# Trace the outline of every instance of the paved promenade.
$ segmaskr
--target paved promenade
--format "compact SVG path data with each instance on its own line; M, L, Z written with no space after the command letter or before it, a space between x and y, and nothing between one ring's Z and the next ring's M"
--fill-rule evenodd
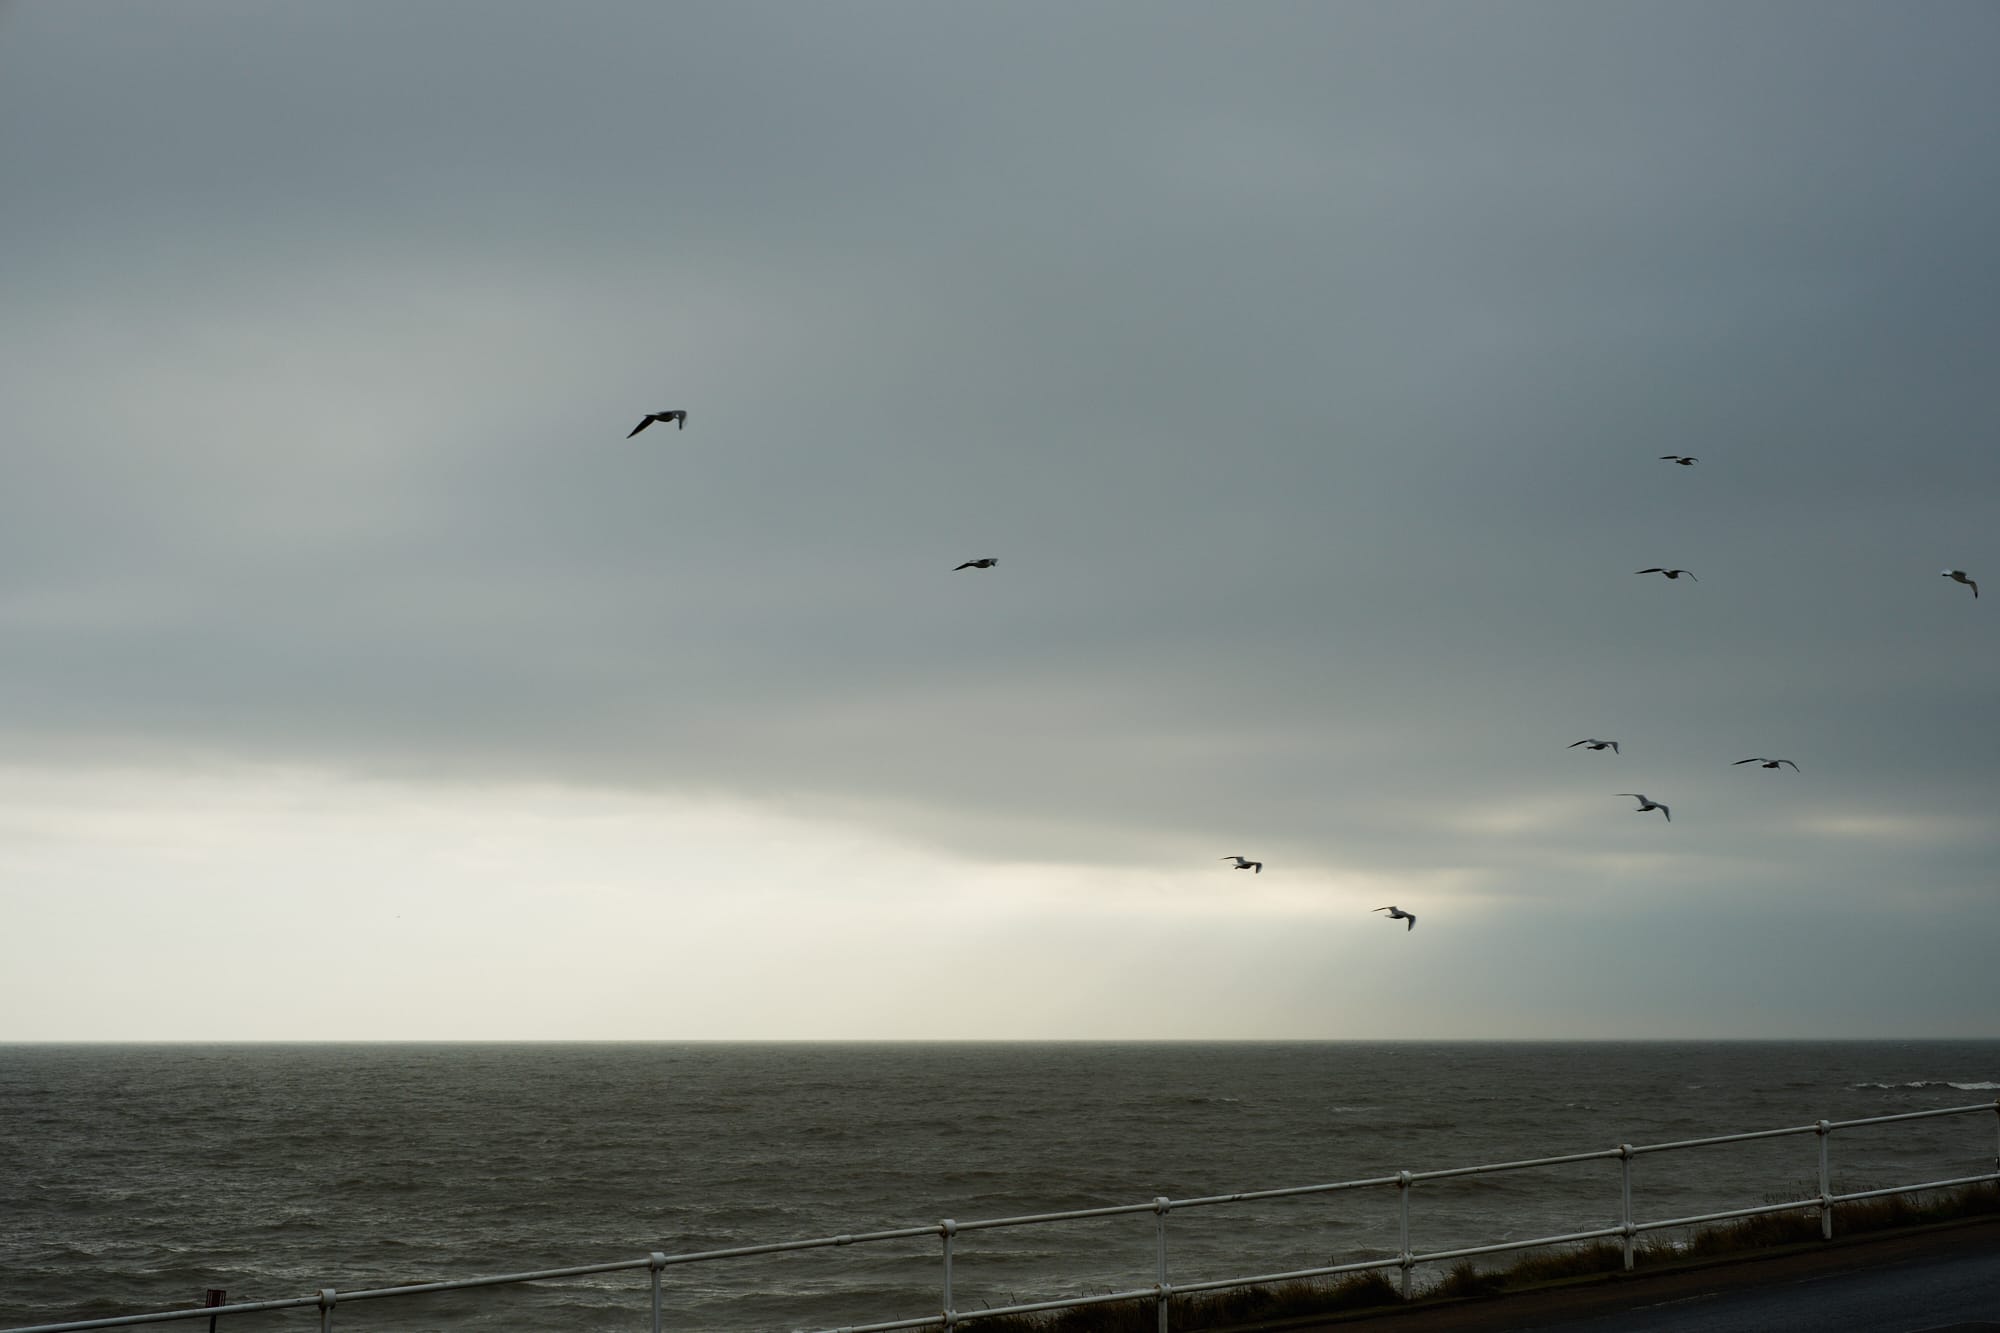
M2000 1333L2000 1217L1886 1236L1840 1239L1821 1247L1662 1272L1642 1273L1543 1291L1507 1294L1440 1307L1402 1309L1312 1326L1338 1333L1479 1333L1550 1329L1570 1333L1932 1333Z

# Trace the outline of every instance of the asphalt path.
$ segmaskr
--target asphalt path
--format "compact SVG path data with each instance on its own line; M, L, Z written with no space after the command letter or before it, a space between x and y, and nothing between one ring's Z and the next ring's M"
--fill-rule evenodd
M1563 1333L1921 1333L2000 1333L2000 1219L1919 1232L1835 1242L1826 1246L1698 1268L1620 1276L1604 1282L1511 1294L1429 1308L1418 1307L1324 1325L1331 1333L1507 1333L1512 1330L1559 1330Z
M1903 1262L1884 1267L1789 1281L1780 1285L1699 1294L1612 1314L1538 1325L1571 1333L1664 1333L1668 1330L1702 1329L1710 1333L1787 1333L1792 1330L1853 1330L1857 1333L1914 1333L1918 1330L1989 1330L2000 1333L2000 1251Z

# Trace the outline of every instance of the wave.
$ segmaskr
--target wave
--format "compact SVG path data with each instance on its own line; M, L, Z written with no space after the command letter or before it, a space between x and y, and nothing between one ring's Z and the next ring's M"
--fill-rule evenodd
M1988 1081L1962 1082L1943 1080L1915 1080L1900 1083L1864 1082L1851 1085L1854 1089L1867 1090L1918 1090L1930 1088L1946 1087L1961 1091L2000 1091L2000 1082Z

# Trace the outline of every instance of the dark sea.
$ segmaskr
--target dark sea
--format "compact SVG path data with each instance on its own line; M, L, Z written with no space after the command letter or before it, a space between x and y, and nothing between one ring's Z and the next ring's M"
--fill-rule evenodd
M211 1286L245 1301L573 1265L937 1223L1312 1184L1992 1101L2000 1090L2000 1041L1809 1043L732 1044L0 1046L0 1328L190 1306ZM820 1328L930 1314L940 1309L940 1243L935 1237L667 1268L666 1328L732 1331ZM1376 1189L1176 1211L1169 1218L1170 1279L1186 1282L1394 1255L1396 1191ZM956 1242L955 1303L962 1309L1140 1287L1153 1281L1154 1219L1148 1215L962 1234ZM1617 1224L1619 1163L1596 1162L1419 1185L1412 1193L1412 1245L1418 1252ZM642 1270L555 1283L339 1305L334 1328L640 1332L648 1327L647 1275ZM1672 1218L1817 1193L1817 1143L1811 1135L1640 1157L1633 1168L1637 1218ZM1984 1114L1843 1131L1831 1140L1836 1191L1971 1175L1995 1169L2000 1117ZM225 1319L225 1333L317 1328L309 1309Z

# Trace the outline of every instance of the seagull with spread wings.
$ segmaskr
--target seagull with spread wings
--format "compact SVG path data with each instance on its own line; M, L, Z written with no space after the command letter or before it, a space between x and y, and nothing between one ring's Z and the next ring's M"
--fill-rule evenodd
M1676 455L1659 456L1662 461L1670 461L1682 466L1691 466L1699 460L1694 456Z
M1640 574L1656 572L1661 573L1669 580L1676 580L1684 576L1693 581L1700 581L1688 570L1675 568L1652 567L1634 572Z
M978 558L963 563L956 567L954 571L968 569L989 569L997 565L997 558Z
M633 428L626 438L631 438L655 423L674 422L677 428L684 430L687 414L686 410L667 410L647 414L638 425Z
M1384 911L1389 913L1388 919L1392 922L1397 919L1407 920L1406 931L1413 930L1416 919L1415 914L1406 911L1396 906L1390 906L1372 909L1379 912Z
M1667 822L1671 822L1670 808L1663 804L1655 802L1645 795L1637 793L1618 793L1619 795L1635 797L1640 803L1635 812L1642 813L1657 809L1662 813Z
M1615 754L1620 753L1620 743L1615 740L1599 740L1595 738L1588 738L1571 744L1565 748L1574 748L1582 746L1594 751L1600 751L1609 747Z
M1770 759L1762 757L1754 757L1733 762L1732 766L1744 764L1757 764L1766 769L1776 769L1783 765L1790 765L1796 772L1800 771L1795 762L1788 759Z
M1971 587L1975 600L1979 598L1978 585L1963 570L1951 569L1940 572L1942 576Z
M1260 861L1254 861L1240 855L1217 858L1221 860L1232 860L1236 863L1232 868L1239 870L1249 869L1254 873L1260 874L1264 864Z

